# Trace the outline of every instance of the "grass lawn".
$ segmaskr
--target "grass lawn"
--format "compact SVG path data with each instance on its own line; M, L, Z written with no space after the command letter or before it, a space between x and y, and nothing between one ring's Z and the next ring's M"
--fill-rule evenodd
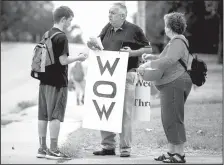
M190 94L185 106L185 124L187 137L186 148L186 155L206 155L210 154L215 155L222 155L222 83L222 66L215 65L216 59L214 56L206 55L202 57L206 62L208 66L208 78L205 85L195 90L192 88L191 94ZM167 148L167 141L162 126L160 116L160 112L159 99L152 102L151 121L149 122L137 122L133 124L133 135L132 154L143 156L159 154ZM79 129L70 134L66 143L62 146L62 150L69 155L73 157L85 157L85 155L91 154L95 150L100 148L101 137L99 131L87 129ZM119 136L116 136L117 146L117 153L119 153Z

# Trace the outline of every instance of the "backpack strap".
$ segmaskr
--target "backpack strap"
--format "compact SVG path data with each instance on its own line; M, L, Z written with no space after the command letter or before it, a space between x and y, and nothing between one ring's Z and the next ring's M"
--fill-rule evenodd
M182 61L182 59L177 60L181 63L180 64L185 68L186 72L187 70L186 64Z
M54 56L53 48L51 49L47 48L48 52L49 53L52 64L54 64L55 63ZM52 39L52 38L58 34L63 33L61 32L55 32L54 34L48 37L51 41ZM52 45L51 44L51 46L52 46Z
M58 34L63 33L61 32L56 32L52 35L51 35L50 39L51 39Z
M183 41L183 42L187 48L187 50L189 51L189 55L190 54L193 56L191 53L191 50L190 52L189 47L185 41L186 40L184 40L181 38L176 38L174 39L179 39Z
M49 31L47 31L44 35L44 39L50 38L49 37Z
M190 52L189 48L186 42L184 42L186 41L181 38L176 38L174 39L178 39L182 40L185 45L186 46L189 53L189 54L193 56ZM180 59L178 60L183 67L184 67L185 71L187 71L187 67L186 64L181 60L183 59Z
M50 38L51 39L58 34L63 33L61 32L55 32L53 35L49 36L49 31L47 31L46 33L45 31L44 37L43 35L44 39Z

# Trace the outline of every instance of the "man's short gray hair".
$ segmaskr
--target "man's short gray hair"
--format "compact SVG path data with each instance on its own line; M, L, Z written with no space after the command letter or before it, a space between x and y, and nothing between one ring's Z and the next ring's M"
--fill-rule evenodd
M123 11L126 16L127 16L127 8L125 4L120 2L115 2L117 3L113 3L113 6L117 6L118 7Z

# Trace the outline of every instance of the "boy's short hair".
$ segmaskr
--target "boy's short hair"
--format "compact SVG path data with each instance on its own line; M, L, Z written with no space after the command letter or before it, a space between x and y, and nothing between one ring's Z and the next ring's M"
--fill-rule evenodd
M164 17L164 19L166 23L166 25L165 26L169 28L174 32L178 34L183 34L185 31L187 26L186 19L184 15L184 14L176 12L174 12L172 13L166 14Z
M69 7L65 6L61 6L57 8L56 8L54 12L53 13L53 17L54 23L58 23L61 19L61 18L65 17L67 19L71 17L74 17L74 13L73 12Z

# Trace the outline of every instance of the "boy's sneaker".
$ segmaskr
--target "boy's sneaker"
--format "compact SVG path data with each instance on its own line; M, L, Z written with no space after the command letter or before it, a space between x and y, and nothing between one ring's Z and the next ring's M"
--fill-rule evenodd
M35 157L40 158L45 158L46 157L47 149L39 148L38 151L37 156Z
M47 153L45 158L55 160L63 159L66 160L71 160L71 158L63 153L62 154L59 150L53 151L52 152L49 148L49 150L47 150Z

